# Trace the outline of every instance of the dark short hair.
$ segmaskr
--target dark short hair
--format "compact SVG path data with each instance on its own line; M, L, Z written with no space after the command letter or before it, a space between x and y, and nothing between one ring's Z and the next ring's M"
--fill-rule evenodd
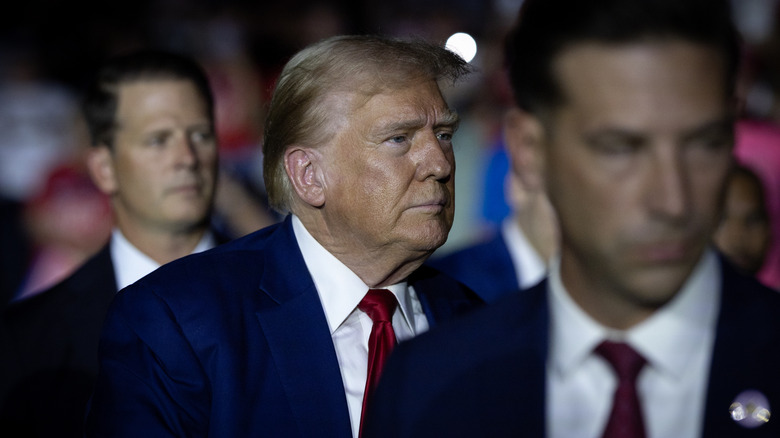
M506 38L505 47L510 79L516 103L522 109L534 114L550 110L562 103L563 97L552 68L558 54L575 44L588 42L612 44L623 44L656 39L677 39L696 43L711 47L721 54L724 62L727 82L724 86L730 95L734 94L740 49L738 34L731 18L730 3L726 0L525 0L520 10L517 22Z
M270 205L278 211L284 213L290 211L293 192L284 167L284 153L288 146L295 144L315 146L323 140L329 120L328 108L322 103L331 92L348 91L371 96L420 78L439 81L445 79L454 81L470 71L468 63L459 56L439 45L419 40L404 40L382 36L368 35L345 35L328 38L305 48L292 57L281 73L272 97L265 125L263 150L264 160L264 179Z
M120 85L132 82L155 80L187 80L192 82L206 103L209 119L213 122L214 100L207 75L202 67L193 59L183 55L154 49L145 49L110 58L100 68L86 92L83 106L83 110L93 146L104 145L113 146L114 136L116 128L116 113L118 106L118 92Z

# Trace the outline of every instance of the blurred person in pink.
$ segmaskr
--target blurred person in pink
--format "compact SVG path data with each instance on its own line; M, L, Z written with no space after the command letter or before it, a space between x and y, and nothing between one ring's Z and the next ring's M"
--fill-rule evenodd
M761 180L765 190L766 206L769 216L771 238L763 267L757 274L758 279L770 287L780 290L780 125L774 122L758 120L744 119L737 122L734 154L743 165L748 166L756 173Z

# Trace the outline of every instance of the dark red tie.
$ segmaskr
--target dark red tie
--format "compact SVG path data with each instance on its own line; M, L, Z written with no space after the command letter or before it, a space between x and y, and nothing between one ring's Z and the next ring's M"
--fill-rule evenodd
M645 438L645 432L640 403L636 389L636 379L646 361L642 356L627 344L608 341L604 341L594 351L604 357L612 366L618 377L618 384L614 397L611 413L604 431L603 438Z
M397 305L396 297L389 290L383 289L370 289L357 307L372 319L373 324L368 343L368 369L362 409L360 435L362 435L362 428L367 410L367 403L377 384L385 363L396 343L396 339L392 325L392 317Z

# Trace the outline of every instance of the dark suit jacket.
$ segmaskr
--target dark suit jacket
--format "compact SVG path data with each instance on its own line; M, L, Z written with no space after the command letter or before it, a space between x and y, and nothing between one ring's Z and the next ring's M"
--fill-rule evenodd
M2 327L6 332L0 360L0 370L4 380L0 387L0 422L0 435L17 436L81 436L86 404L98 372L97 349L100 330L107 310L117 291L113 265L108 244L66 279L49 290L10 306L3 315Z
M548 349L549 308L545 282L519 294L512 294L460 320L434 330L398 347L388 362L367 419L366 437L403 437L432 436L465 437L482 436L545 437L545 366ZM780 437L780 421L775 418L755 429L744 429L730 418L729 407L739 393L751 389L761 391L768 399L771 407L780 408L780 294L762 286L753 279L743 276L721 261L723 268L723 291L705 405L705 416L691 421L703 421L703 437Z
M218 248L172 262L119 293L109 311L100 346L100 373L87 423L87 436L113 436L242 437L247 436L310 437L350 437L351 428L340 370L325 314L295 239L289 216L284 222L259 231ZM431 324L463 312L479 303L479 298L456 281L426 267L408 279L418 293L425 312Z
M487 240L440 257L432 257L427 264L451 276L470 288L487 302L493 302L505 294L519 291L518 276L505 241L501 232L497 231Z
M2 378L0 385L0 436L57 437L82 437L86 406L98 375L98 343L102 324L110 304L117 292L115 273L110 251L110 244L106 244L101 250L60 283L26 300L14 303L3 313L0 323L0 372ZM216 243L225 243L227 239L215 231Z

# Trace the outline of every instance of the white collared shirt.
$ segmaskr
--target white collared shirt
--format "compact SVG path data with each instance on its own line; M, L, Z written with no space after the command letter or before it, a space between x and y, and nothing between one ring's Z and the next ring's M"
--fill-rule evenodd
M115 272L115 276L117 283L117 291L131 284L160 267L160 264L142 252L126 239L118 228L114 228L111 235L110 250ZM201 239L192 253L202 252L215 246L216 242L212 233L207 231Z
M717 316L720 304L720 267L713 252L707 250L679 293L666 305L643 322L625 332L616 332L601 325L579 308L566 291L560 278L560 260L556 259L551 265L549 283L551 318L550 351L547 366L547 430L549 438L600 437L608 419L617 382L611 367L604 359L593 353L593 349L605 338L626 341L648 361L639 376L637 385L648 438L694 438L700 436Z
M368 342L372 326L372 320L356 307L370 289L359 277L314 239L297 216L293 215L292 220L294 233L308 270L312 277L320 298L330 330L339 364L348 405L351 424L354 438L358 436L368 365ZM393 316L392 323L398 343L429 330L428 322L414 289L404 281L387 287L395 296L399 304Z
M518 283L520 289L525 289L535 285L542 280L547 273L547 267L545 262L532 245L523 232L515 218L509 217L502 222L501 228L501 232L506 244L516 272Z

